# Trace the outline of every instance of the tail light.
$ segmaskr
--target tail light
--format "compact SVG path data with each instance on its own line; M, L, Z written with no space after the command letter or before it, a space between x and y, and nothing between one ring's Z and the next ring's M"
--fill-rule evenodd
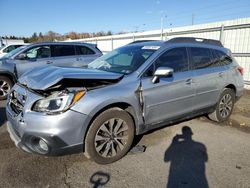
M244 71L243 67L239 66L238 68L237 66L237 69L240 73L243 77Z

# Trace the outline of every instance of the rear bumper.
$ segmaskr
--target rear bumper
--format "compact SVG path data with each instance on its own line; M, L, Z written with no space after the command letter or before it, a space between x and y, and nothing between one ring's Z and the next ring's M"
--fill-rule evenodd
M235 95L236 99L235 97L236 102L243 96L244 92L244 87L240 88L237 88L236 97Z

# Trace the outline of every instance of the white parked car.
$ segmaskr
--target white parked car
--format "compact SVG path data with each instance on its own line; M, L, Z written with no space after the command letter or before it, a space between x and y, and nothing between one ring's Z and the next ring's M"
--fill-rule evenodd
M24 45L28 45L26 44L22 43L24 44L13 44L7 45L0 49L0 58L1 58L5 55L13 50L14 50L19 47Z

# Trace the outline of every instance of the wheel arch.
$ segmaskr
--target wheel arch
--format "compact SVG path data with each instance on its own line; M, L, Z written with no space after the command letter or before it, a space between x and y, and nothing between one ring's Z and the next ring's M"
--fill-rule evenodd
M126 102L115 102L104 106L97 110L97 111L90 119L88 123L87 127L85 131L83 140L85 140L87 133L92 123L98 115L99 115L103 112L109 109L114 108L118 108L123 110L127 112L131 117L134 123L135 133L135 135L139 134L140 130L138 118L134 107L130 104Z
M14 84L17 80L14 74L6 71L2 72L0 72L0 76L4 76L10 79L13 83Z
M232 89L235 93L236 95L237 90L235 86L236 85L230 84L226 86L225 87L225 88Z

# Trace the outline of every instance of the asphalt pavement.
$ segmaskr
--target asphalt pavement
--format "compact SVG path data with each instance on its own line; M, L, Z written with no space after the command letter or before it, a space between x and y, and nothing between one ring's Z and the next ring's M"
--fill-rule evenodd
M107 187L143 187L190 187L250 188L250 133L239 127L235 127L231 123L220 125L212 122L204 117L197 118L167 127L147 134L142 137L138 144L147 146L146 152L134 154L129 154L119 161L108 165L99 165L86 159L83 154L79 154L57 157L48 157L35 155L26 153L17 149L10 139L6 129L5 106L4 102L0 102L0 187ZM233 114L235 119L238 114L242 116L240 108ZM245 126L248 122L241 123L239 125ZM244 111L245 115L249 117L246 111Z

